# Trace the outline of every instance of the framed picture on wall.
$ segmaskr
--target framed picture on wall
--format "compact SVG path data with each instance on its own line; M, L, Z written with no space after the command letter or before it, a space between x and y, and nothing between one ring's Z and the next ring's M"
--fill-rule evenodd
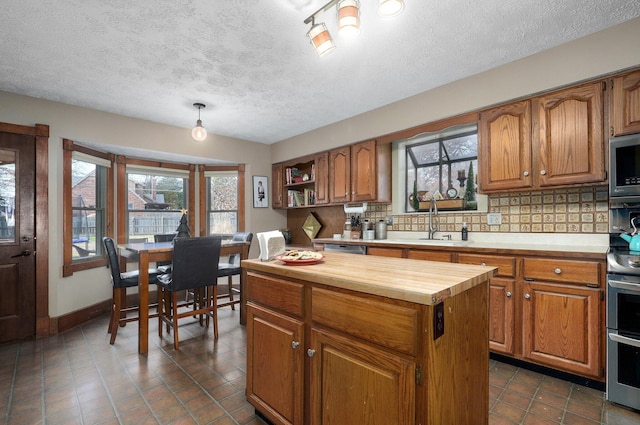
M253 208L267 208L269 204L268 193L268 183L267 176L253 176Z

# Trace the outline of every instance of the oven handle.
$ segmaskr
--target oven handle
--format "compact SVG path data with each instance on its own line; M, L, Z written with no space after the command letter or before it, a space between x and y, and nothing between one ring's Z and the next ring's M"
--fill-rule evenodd
M613 341L616 342L640 348L640 340L638 340L619 335L615 333L608 333L609 338Z
M608 280L608 285L615 288L620 289L630 290L631 291L638 292L639 288L639 284L632 284L617 280L610 280L612 279Z

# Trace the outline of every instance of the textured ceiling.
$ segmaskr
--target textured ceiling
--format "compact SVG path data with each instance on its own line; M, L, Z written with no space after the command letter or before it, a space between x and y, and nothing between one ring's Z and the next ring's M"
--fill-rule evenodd
M361 0L362 28L360 36L349 43L337 38L334 9L318 15L316 22L325 21L339 48L325 57L318 58L305 35L309 28L302 20L325 4L325 0L73 0L3 0L0 10L0 90L188 128L194 125L198 115L193 102L206 103L201 117L208 132L263 143L273 143L376 108L538 52L640 16L640 0L405 0L405 11L398 17L383 19L376 15L376 0Z

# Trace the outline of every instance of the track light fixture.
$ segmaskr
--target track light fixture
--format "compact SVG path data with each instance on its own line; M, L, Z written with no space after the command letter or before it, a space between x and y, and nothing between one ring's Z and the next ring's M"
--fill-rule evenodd
M196 125L192 130L191 134L193 139L197 141L203 141L207 138L207 133L206 129L202 126L202 122L200 118L200 110L206 107L206 105L201 103L195 103L192 105L198 109L198 119Z
M324 22L317 24L315 22L316 15L325 12L337 4L338 32L341 36L348 37L353 37L358 35L360 31L360 0L331 0L303 21L306 24L311 24L311 29L307 32L307 36L319 55L321 57L335 49L335 44ZM385 17L398 15L404 9L404 0L378 0L379 4L378 9L378 15Z

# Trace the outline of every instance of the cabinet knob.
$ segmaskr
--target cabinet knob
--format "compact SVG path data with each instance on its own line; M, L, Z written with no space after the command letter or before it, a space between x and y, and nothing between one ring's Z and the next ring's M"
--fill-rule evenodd
M483 262L479 265L484 266L486 266L486 264L487 263Z
M540 173L542 175L546 175L547 171L546 173L546 170L541 170Z
M528 300L529 299L531 298L530 294L526 294L525 293L524 298Z
M526 177L529 176L529 172L528 171L524 171L523 175Z
M309 357L313 357L315 353L315 350L311 349L309 349L308 348L307 353Z
M559 274L563 273L562 272L561 268L555 268L554 271L554 273L559 275Z
M299 347L300 343L296 341L293 341L292 344L291 343L293 349L297 349Z
M509 297L509 299L512 295L513 294L509 291L508 291L505 293L506 297Z

